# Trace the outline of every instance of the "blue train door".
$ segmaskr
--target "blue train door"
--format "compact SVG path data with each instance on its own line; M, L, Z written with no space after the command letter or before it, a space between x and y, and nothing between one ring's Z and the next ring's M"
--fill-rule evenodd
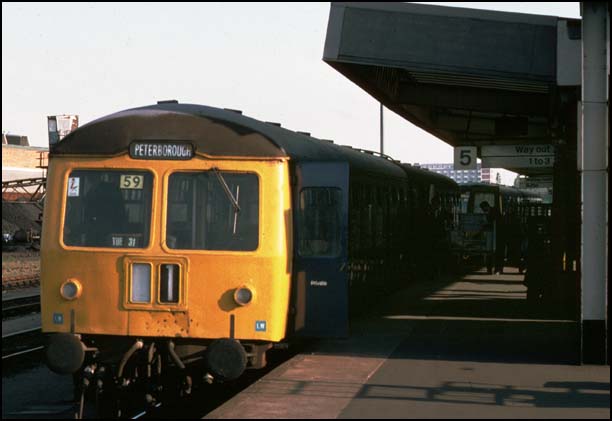
M294 325L296 334L308 336L348 337L348 284L347 273L344 269L347 258L348 198L348 184L349 168L347 163L339 162L309 162L297 164L295 168L296 182L294 194L294 277L293 281Z

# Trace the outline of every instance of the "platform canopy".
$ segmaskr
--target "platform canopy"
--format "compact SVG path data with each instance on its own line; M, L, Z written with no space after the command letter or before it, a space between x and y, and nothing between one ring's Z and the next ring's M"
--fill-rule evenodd
M561 86L580 85L580 20L555 17L406 3L332 3L328 25L323 59L390 109L454 147L459 146L554 144L560 140L558 118L563 99ZM552 172L552 168L505 168L527 175Z

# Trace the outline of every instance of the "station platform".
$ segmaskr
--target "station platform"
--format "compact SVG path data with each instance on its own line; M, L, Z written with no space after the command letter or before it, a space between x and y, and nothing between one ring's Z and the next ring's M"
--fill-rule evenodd
M523 277L515 268L508 273L492 276L482 272L464 276L459 279L424 283L410 287L393 296L369 315L353 322L350 338L343 340L319 340L204 417L209 419L226 418L276 419L281 418L532 418L610 418L610 366L578 366L578 324L574 321L535 316L526 303L526 290L522 283Z

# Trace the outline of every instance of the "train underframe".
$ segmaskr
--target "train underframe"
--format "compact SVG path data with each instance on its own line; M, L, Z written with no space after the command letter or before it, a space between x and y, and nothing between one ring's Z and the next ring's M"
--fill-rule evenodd
M79 418L83 417L84 412L93 412L99 416L120 417L130 411L155 406L159 401L189 396L194 388L206 383L233 381L241 376L246 369L257 369L267 366L266 352L274 346L268 342L244 342L233 339L200 340L176 338L136 338L93 335L51 334L47 350L47 362L52 370L64 374L75 366L80 365L73 373L75 399L79 404Z

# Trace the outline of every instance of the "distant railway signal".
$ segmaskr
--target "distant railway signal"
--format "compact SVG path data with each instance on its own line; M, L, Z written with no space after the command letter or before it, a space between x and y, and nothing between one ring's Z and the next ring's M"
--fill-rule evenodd
M48 126L49 142L49 146L53 146L62 140L66 136L71 132L78 128L78 115L57 115L55 116L48 116Z

